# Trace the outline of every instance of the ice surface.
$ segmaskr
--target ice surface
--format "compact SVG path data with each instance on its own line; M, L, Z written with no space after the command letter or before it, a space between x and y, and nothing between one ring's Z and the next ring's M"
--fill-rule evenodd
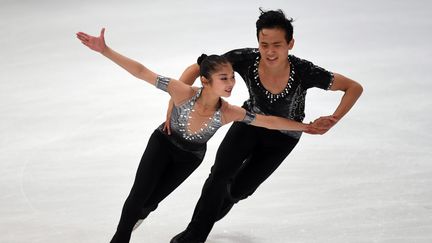
M123 202L129 191L138 162L153 129L164 120L167 95L134 78L101 56L83 47L75 37L77 30L97 34L105 26L107 42L118 51L142 62L161 74L176 77L202 53L221 53L235 48L256 46L255 25L259 6L269 9L280 8L295 19L295 48L291 53L359 81L364 87L364 94L351 112L332 130L324 136L304 136L295 150L276 172L247 200L240 202L225 219L217 223L208 239L209 243L364 242L408 243L415 242L432 242L432 189L431 114L432 100L429 94L432 86L428 71L431 67L431 3L425 0L413 1L344 1L340 0L318 1L197 1L193 0L179 1L88 1L80 4L70 1L21 1L1 0L0 8L0 242L11 243L33 242L56 243L108 242L115 229ZM204 164L150 216L133 235L132 242L168 242L171 237L185 228L213 160L217 147L226 131L225 126L209 143ZM311 90L308 95L306 120L333 113L342 93ZM240 77L230 102L240 104L248 96Z

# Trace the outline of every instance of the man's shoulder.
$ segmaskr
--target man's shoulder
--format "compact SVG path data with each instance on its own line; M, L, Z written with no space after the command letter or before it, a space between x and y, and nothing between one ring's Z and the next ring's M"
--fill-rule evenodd
M247 47L243 48L239 48L231 50L234 52L241 53L252 53L256 54L260 52L259 51L258 48L254 48Z
M257 48L243 48L239 49L235 49L230 51L223 55L231 62L235 71L240 73L241 72L245 70L245 68L251 66L259 56L259 52Z
M244 57L250 56L257 57L255 56L259 55L259 50L256 48L240 48L238 49L234 49L226 53L225 55L230 56L246 56Z
M310 63L311 62L307 60L291 54L288 55L290 62L294 63L292 64L297 64L297 65L306 63Z
M307 71L312 67L315 65L310 61L290 54L289 57L289 59L291 63L296 71L296 72L300 72Z

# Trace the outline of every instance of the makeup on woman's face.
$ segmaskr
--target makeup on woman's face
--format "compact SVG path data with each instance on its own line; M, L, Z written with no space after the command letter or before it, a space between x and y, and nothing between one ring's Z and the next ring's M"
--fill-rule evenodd
M222 97L229 97L235 84L235 77L233 69L231 65L227 64L222 66L221 66L218 71L217 71L211 75L212 79L211 86L214 92L218 95Z

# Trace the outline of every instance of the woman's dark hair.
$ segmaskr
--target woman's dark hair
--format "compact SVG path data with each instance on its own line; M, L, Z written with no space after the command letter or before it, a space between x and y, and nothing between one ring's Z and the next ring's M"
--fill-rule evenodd
M230 63L226 57L217 55L213 55L207 56L206 54L202 54L197 60L197 63L200 67L200 73L199 75L204 77L210 80L211 75L215 72L219 70L220 66L225 65Z
M275 10L264 11L261 7L259 9L261 13L256 23L256 32L258 40L259 40L259 34L262 29L275 29L275 28L284 30L285 32L285 38L287 42L287 43L291 41L293 36L293 28L292 24L293 20L292 18L287 18L281 9Z

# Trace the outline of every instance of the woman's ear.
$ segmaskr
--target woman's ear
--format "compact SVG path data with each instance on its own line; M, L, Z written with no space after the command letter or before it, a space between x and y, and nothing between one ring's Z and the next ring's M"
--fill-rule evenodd
M203 76L200 77L202 85L205 86L209 84L209 80Z

